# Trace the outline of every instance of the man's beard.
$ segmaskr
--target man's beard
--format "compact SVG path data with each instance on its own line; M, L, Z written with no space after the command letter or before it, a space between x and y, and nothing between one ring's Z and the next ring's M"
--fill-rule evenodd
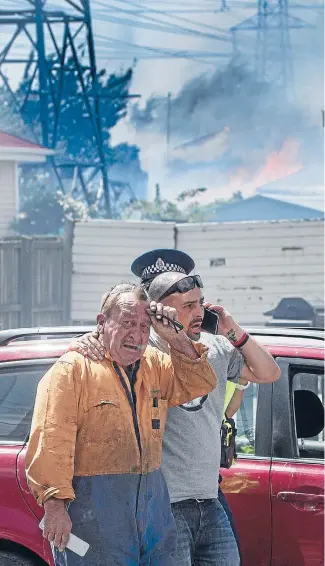
M201 326L203 321L202 321L201 317L200 319L194 319L189 326L187 334L190 339L194 341L198 341L200 338L201 330L202 330ZM198 328L194 330L193 327L194 325L198 326L199 324L199 327Z
M198 341L200 339L201 331L196 332L198 333L193 333L190 329L187 333L187 336L193 341Z

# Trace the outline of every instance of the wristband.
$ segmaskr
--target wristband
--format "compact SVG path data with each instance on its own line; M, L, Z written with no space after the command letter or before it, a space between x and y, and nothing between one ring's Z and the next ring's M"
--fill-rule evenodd
M247 389L250 385L250 382L249 382L245 385L241 385L243 384L236 383L235 388L238 390L243 391Z
M249 334L245 332L242 338L239 340L235 342L232 342L232 344L235 348L239 349L243 347L248 341L250 337L250 335Z

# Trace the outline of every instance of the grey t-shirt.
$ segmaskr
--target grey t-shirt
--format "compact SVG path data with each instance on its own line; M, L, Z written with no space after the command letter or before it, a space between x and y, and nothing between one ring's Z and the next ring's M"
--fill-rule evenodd
M220 439L220 430L222 422L227 379L237 383L244 363L242 355L229 342L226 338L202 333L199 341L209 347L208 360L217 375L217 386L210 394L179 407L169 408L163 442L163 454L162 469L168 486L171 502L175 502L190 499L209 499L218 497L218 482L220 463L221 446ZM167 346L162 345L157 336L151 335L151 343L165 351Z

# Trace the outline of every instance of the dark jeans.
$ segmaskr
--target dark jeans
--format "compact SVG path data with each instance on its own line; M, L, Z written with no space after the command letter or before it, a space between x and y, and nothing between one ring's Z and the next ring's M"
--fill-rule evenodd
M238 550L235 538L228 518L221 503L216 499L210 499L208 500L187 500L172 504L172 509L177 528L177 549L174 556L177 566L239 566L240 562Z
M238 547L239 552L240 554L240 547L239 540L232 512L230 507L227 501L225 496L222 491L220 487L219 488L218 493L218 497L221 504L226 513L228 518Z
M219 483L218 496L219 500L223 507L227 515L234 534L236 540L241 562L242 559L240 546L239 539L236 528L232 512L230 507L223 492L222 491L220 485L222 481L222 477L220 473L219 476Z

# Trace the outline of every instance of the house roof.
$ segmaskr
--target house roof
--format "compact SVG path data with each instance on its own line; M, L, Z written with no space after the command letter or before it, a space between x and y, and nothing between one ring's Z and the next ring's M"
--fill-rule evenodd
M30 141L13 135L6 132L0 131L0 161L34 162L41 162L45 160L46 156L50 155L54 155L54 151L41 145L31 142Z
M261 195L257 195L252 197L219 207L216 210L214 221L220 222L245 221L260 221L283 220L324 219L324 212L319 210L298 205L267 197Z
M323 208L324 180L324 169L323 164L319 165L316 164L311 167L304 168L297 172L257 188L255 193L260 195L289 202L296 201L299 205L314 208Z

